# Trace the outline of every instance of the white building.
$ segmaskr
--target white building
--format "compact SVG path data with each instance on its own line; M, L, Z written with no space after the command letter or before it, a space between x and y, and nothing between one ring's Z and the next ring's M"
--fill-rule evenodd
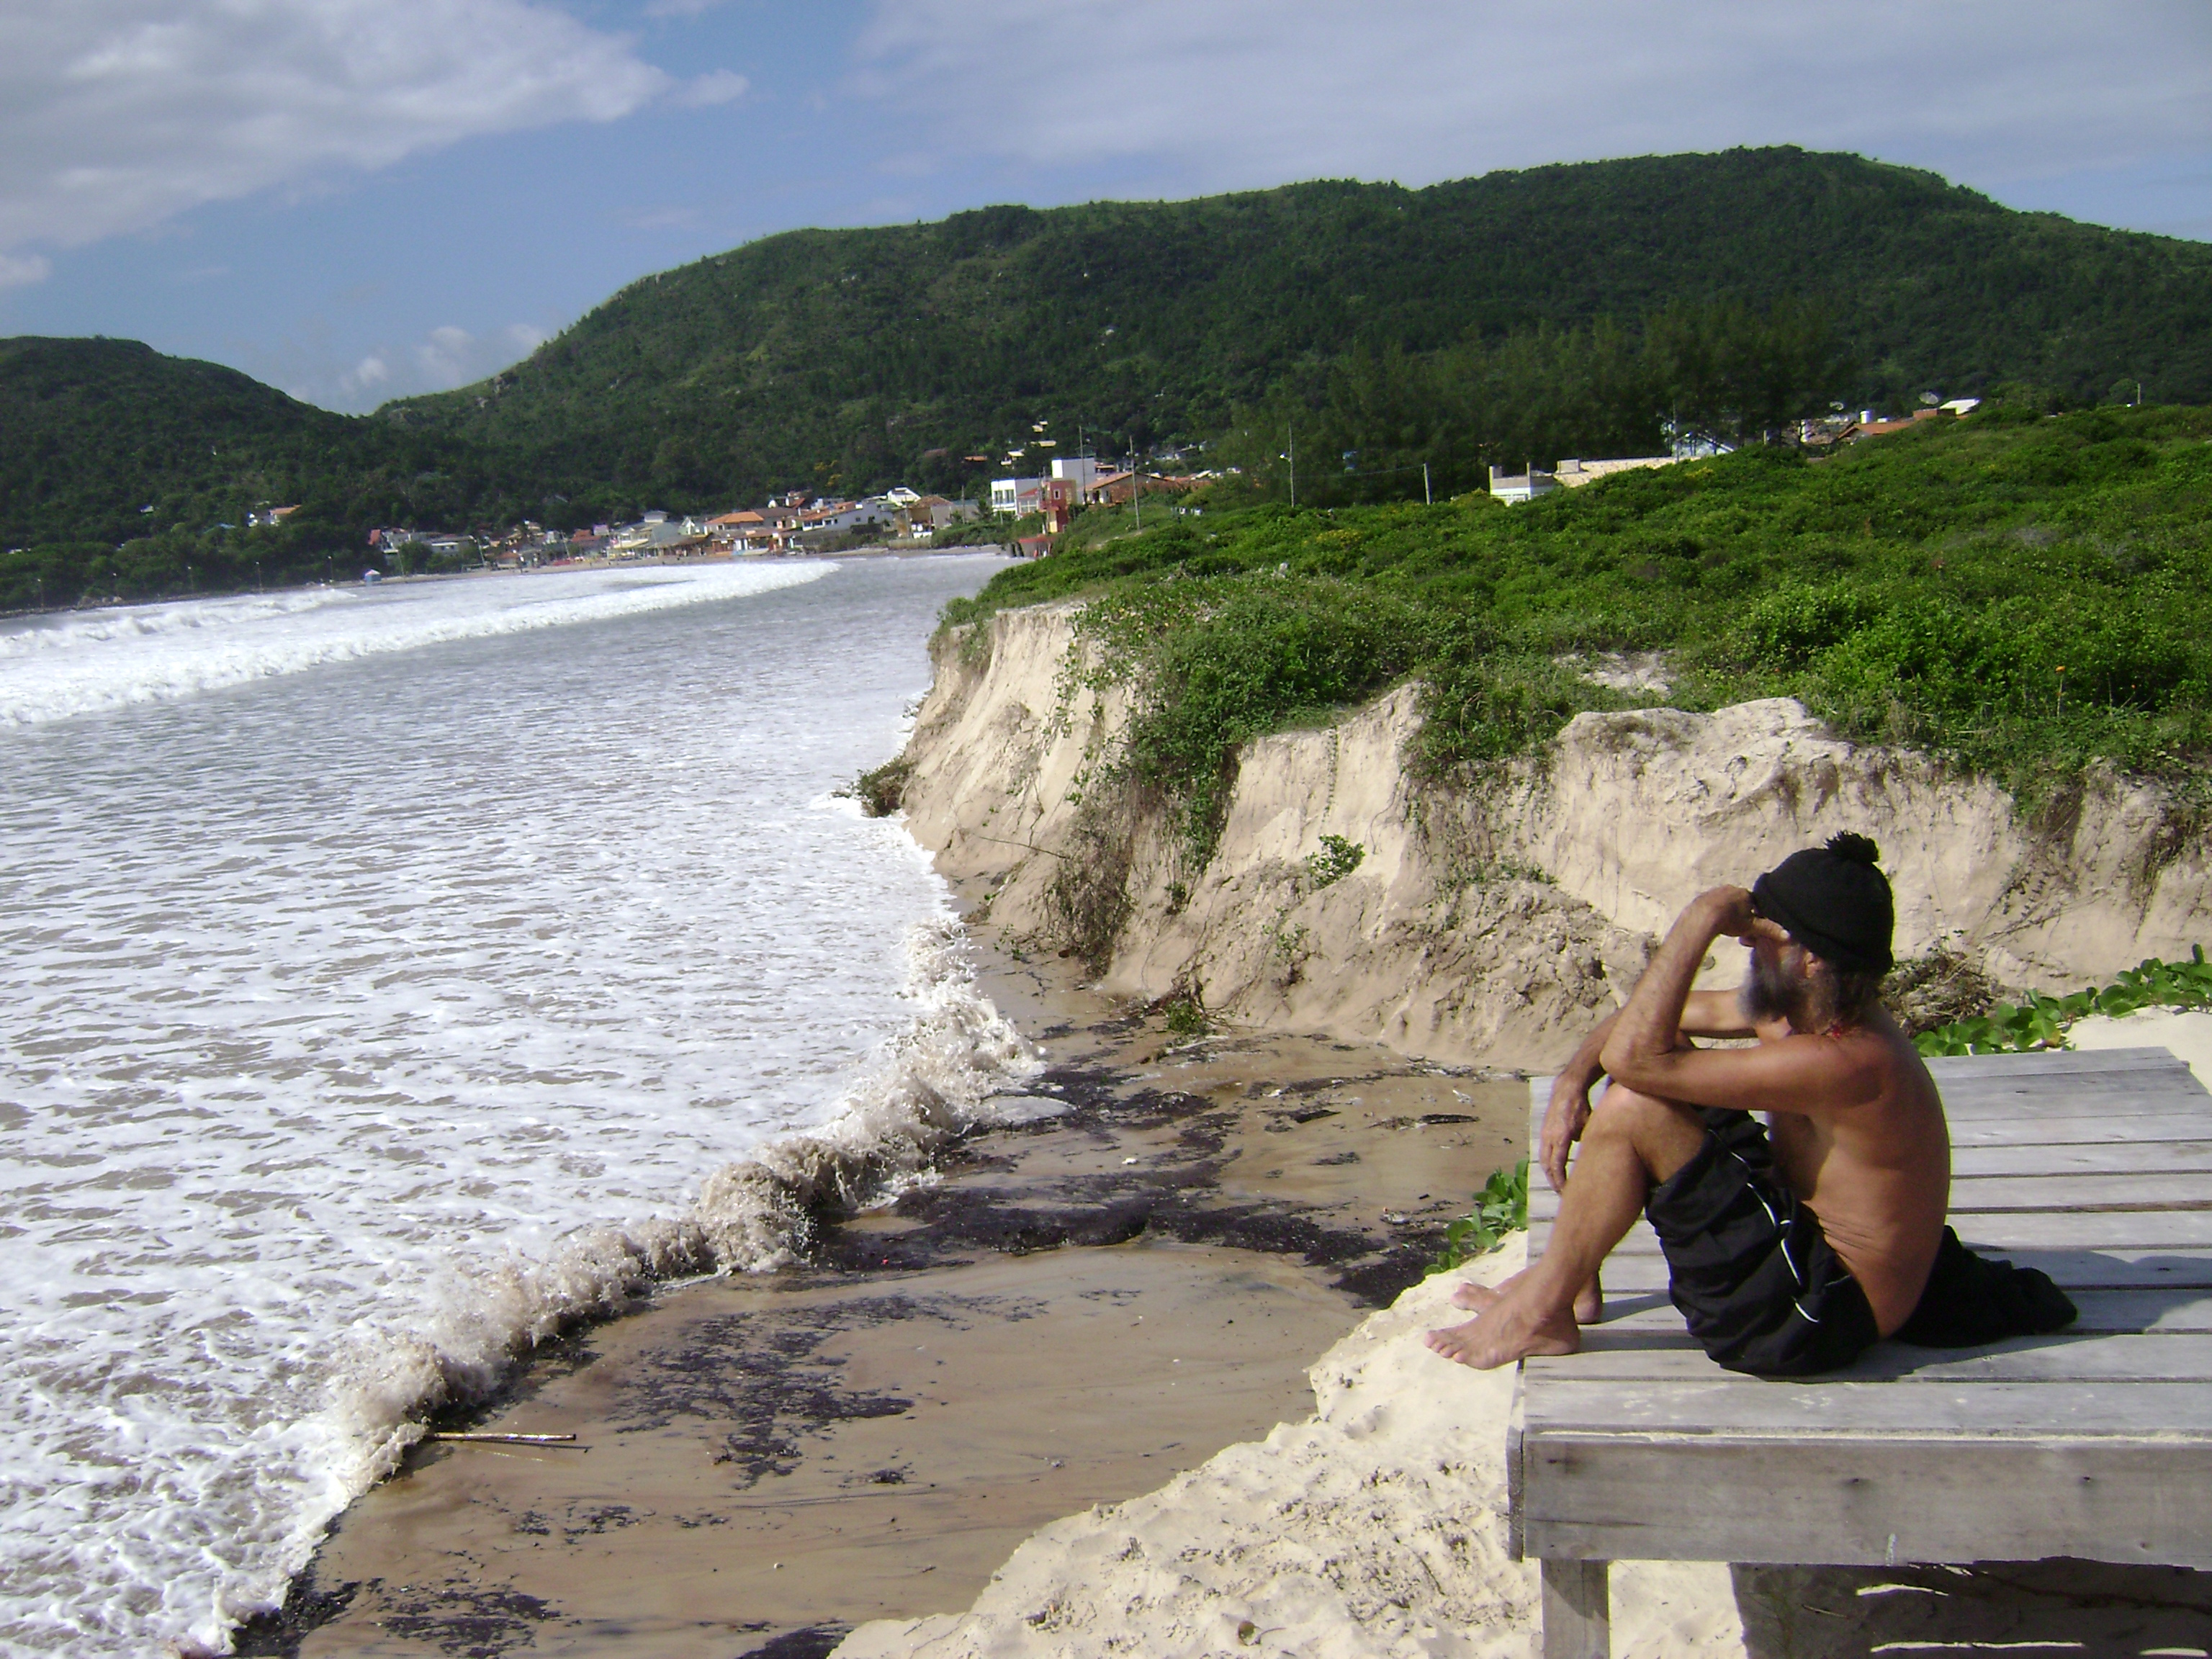
M1040 477L994 479L991 484L991 505L993 513L1004 515L1020 516L1040 511L1042 481Z
M1559 487L1577 488L1620 472L1659 468L1675 464L1679 457L1665 456L1591 460L1567 459L1559 461L1554 477Z
M1559 486L1555 475L1532 467L1523 475L1508 475L1493 465L1489 468L1489 494L1507 504L1522 503L1553 491Z

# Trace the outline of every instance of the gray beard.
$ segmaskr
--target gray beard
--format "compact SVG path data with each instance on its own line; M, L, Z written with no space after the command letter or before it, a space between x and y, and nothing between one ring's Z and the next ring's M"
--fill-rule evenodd
M1750 973L1738 991L1740 1009L1748 1024L1758 1024L1778 1019L1796 1023L1792 1017L1804 1011L1811 985L1808 979L1792 973L1781 958L1762 959L1755 951L1751 957Z

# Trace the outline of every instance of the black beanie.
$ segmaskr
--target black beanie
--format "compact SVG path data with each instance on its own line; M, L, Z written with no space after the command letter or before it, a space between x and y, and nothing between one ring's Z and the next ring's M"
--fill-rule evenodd
M1825 848L1800 850L1755 881L1751 895L1754 913L1781 926L1800 944L1840 971L1887 973L1893 965L1893 902L1890 884L1876 866L1880 853L1875 842L1863 836L1843 832L1831 837Z

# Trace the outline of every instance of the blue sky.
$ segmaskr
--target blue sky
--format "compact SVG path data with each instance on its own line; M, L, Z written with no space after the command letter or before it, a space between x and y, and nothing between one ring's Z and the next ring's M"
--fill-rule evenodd
M231 364L315 403L347 410L478 378L518 358L637 276L787 228L909 222L991 202L1182 197L1328 175L1417 184L1553 161L1777 143L1848 149L1936 170L2015 206L2212 240L2212 5L2203 0L1862 0L1849 8L1777 0L1580 0L1537 6L1461 0L0 0L0 334L109 334Z

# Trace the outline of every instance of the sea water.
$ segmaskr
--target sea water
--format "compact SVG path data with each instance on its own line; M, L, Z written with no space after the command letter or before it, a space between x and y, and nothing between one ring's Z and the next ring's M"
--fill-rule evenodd
M944 888L896 823L866 820L833 787L896 751L902 718L928 683L924 641L943 601L981 585L995 562L971 556L501 575L177 604L0 625L0 1641L9 1655L221 1650L237 1617L279 1598L328 1520L404 1447L426 1403L489 1386L520 1345L660 1273L770 1265L787 1255L807 1191L895 1141L910 1165L1024 1073L1023 1045L963 979Z

